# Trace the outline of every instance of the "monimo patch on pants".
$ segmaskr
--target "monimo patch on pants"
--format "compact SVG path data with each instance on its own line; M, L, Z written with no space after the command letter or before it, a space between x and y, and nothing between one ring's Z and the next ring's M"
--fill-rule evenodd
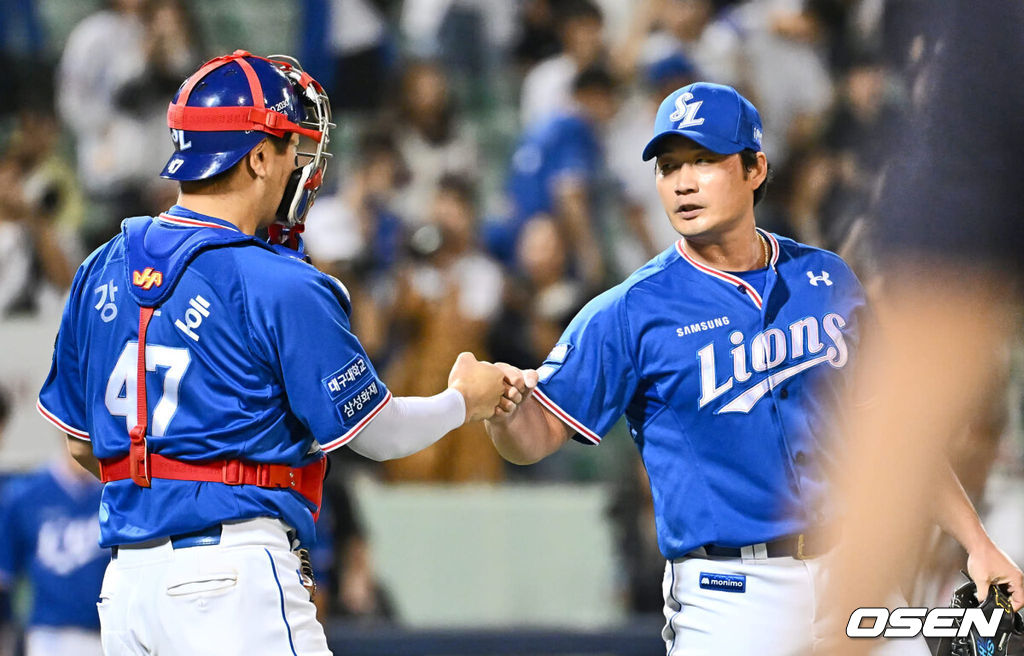
M699 581L701 589L740 593L745 593L746 577L743 575L733 575L705 572L701 572Z

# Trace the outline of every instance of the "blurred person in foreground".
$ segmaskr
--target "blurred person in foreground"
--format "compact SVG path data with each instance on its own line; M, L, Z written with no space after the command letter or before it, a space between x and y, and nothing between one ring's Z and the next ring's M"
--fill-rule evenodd
M730 87L698 82L675 91L662 102L644 159L656 158L655 185L670 221L683 238L616 287L595 298L578 314L536 373L506 367L508 379L528 395L511 415L500 413L485 424L498 451L511 463L530 464L554 453L571 438L595 445L624 414L650 477L660 549L666 559L663 636L668 654L709 654L727 644L729 654L799 655L818 652L828 632L822 568L830 546L828 526L844 519L828 503L827 489L843 445L832 442L838 402L849 392L861 344L871 329L865 293L849 267L836 255L756 228L754 206L765 193L769 162L761 149L762 125L756 108ZM941 490L952 498L958 491L965 505L940 509L938 520L956 537L978 520L951 472ZM928 647L918 639L880 641L881 653L928 655ZM992 576L1017 572L1013 562L992 560L985 567ZM966 544L974 556L999 551L990 541Z
M126 218L120 234L89 256L76 275L55 344L52 366L36 406L42 415L65 433L74 458L104 482L99 520L102 547L113 547L98 605L106 654L173 653L330 654L306 584L313 580L307 549L313 546L328 452L346 446L373 461L401 457L431 445L455 427L491 416L500 404L511 406L501 369L461 352L441 393L425 398L393 397L350 328L351 302L341 282L315 269L304 259L298 234L322 180L329 151L330 103L321 86L290 57L265 58L240 51L209 61L184 82L168 108L168 126L176 148L161 175L180 183L178 202L158 216ZM95 303L101 294L113 308Z
M960 492L948 486L947 453L953 438L969 423L978 419L993 395L1001 395L999 371L1020 319L1024 229L1019 213L1024 201L1018 162L1024 147L1024 88L1019 78L1024 62L1020 44L1024 34L1024 4L1011 0L995 0L983 4L955 0L923 7L905 40L924 52L920 76L913 81L914 103L901 139L893 144L877 229L888 289L878 308L881 336L865 353L863 385L875 402L850 417L851 443L838 500L848 511L835 561L833 598L839 619L845 622L854 607L887 605L885 600L913 569L935 510L956 506L965 517L970 511ZM955 536L971 553L966 568L984 596L990 583L1009 584L1015 610L1024 605L1021 570L995 566L1009 559L991 545L981 524L972 520ZM866 653L871 644L851 640L840 653Z
M102 653L96 604L110 552L99 547L99 525L98 514L102 485L66 453L43 469L19 477L6 486L0 501L0 593L8 594L22 578L27 579L32 601L25 627L25 656L41 656L72 654L79 656L98 656Z

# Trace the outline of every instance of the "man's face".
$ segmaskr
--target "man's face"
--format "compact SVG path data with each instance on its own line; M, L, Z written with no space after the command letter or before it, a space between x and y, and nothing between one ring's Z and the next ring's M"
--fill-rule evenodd
M725 155L715 153L680 135L668 139L656 160L656 186L664 208L674 229L687 238L711 237L726 232L746 219L753 220L753 191L763 181L765 172L758 169L745 171L739 154Z

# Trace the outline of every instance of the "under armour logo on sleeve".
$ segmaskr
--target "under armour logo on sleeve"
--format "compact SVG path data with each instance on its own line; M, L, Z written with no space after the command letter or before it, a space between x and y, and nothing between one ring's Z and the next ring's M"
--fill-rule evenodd
M828 286L832 286L833 283L830 279L829 273L823 270L820 276L816 276L810 271L806 272L809 279L810 284L814 286L818 286L818 283L821 282Z

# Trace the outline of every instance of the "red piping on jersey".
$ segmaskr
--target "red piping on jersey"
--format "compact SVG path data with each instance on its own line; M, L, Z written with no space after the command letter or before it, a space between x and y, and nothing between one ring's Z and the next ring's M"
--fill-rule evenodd
M326 451L331 451L345 444L356 436L369 422L373 418L382 411L385 406L392 400L392 395L389 390L385 397L362 421L339 438L330 442L322 447Z
M85 440L90 440L89 433L79 429L74 428L61 420L42 405L41 401L37 400L36 409L45 419L64 432L74 437Z
M599 444L602 440L597 434L587 428L552 401L538 389L534 389L533 393L537 399L543 406L554 414L571 428L582 435L587 439L595 444Z
M684 250L684 238L676 241L676 249L685 260L702 272L728 282L734 286L742 288L760 310L763 304L763 300L761 296L754 288L741 278L728 273L700 263ZM770 243L772 247L772 254L768 265L774 267L778 260L779 254L779 246L777 240L769 233L757 229Z

